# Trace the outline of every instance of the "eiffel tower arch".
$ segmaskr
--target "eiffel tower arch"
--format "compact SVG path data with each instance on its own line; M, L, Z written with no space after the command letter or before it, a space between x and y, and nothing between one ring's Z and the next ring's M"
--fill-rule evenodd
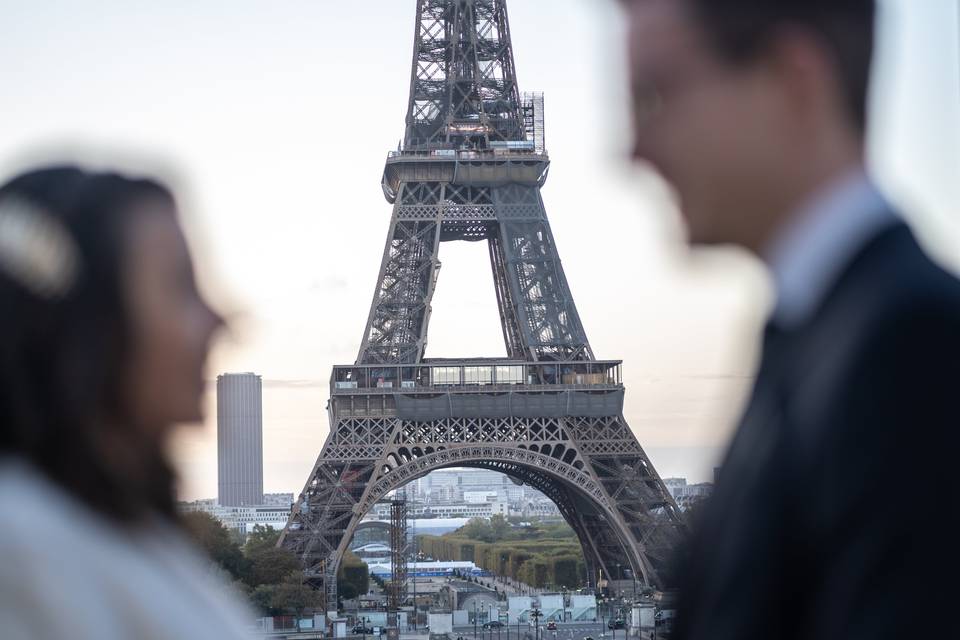
M640 582L665 587L667 558L684 529L679 510L623 417L622 362L594 357L566 280L541 195L550 163L545 147L542 94L519 94L505 0L417 0L416 31L405 136L400 149L388 155L381 187L393 211L374 296L356 363L333 367L328 408L330 432L278 544L298 553L309 577L325 589L328 610L336 606L336 569L364 514L391 491L434 470L451 467L476 467L498 471L551 497L581 541L590 576L614 576L617 566L629 568ZM427 335L442 243L457 240L487 242L507 357L501 358L427 359Z

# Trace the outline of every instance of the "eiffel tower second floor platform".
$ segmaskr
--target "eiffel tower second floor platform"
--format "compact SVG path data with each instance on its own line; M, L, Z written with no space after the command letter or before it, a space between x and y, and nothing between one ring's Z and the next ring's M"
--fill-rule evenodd
M386 417L415 422L466 417L478 418L589 417L616 416L622 414L624 392L621 361L570 361L534 362L505 359L429 359L416 365L335 365L331 378L330 401L331 425L339 418L362 417Z

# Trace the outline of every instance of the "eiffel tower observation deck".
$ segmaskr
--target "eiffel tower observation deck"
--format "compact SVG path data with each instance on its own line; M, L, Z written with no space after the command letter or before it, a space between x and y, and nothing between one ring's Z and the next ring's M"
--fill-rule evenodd
M545 143L543 95L519 93L505 0L417 0L415 41L405 135L401 147L387 156L381 188L393 211L369 315L356 363L333 367L328 405L330 432L279 542L299 556L309 577L325 589L328 610L336 605L336 571L359 522L387 493L435 470L451 467L477 467L498 471L544 492L555 503L582 543L590 584L601 578L635 578L642 584L667 587L669 555L685 529L678 508L623 417L622 362L595 358L567 283L541 195L550 164ZM438 283L440 246L447 241L486 242L507 357L440 359L426 357L432 297Z

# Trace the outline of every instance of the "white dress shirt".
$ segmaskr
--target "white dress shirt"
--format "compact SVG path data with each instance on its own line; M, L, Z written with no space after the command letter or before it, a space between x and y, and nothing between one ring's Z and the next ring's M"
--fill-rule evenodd
M12 458L0 458L0 512L4 515L0 535L0 636L5 640L40 640L65 638L85 640L172 640L245 638L253 617L232 593L232 588L218 579L209 560L198 553L181 532L169 525L160 524L137 531L124 530L86 507L26 463Z
M776 302L771 320L785 330L796 327L811 317L843 271L860 250L881 231L897 222L898 218L884 197L863 171L856 171L836 181L810 198L797 209L775 236L762 256L772 273L776 290Z

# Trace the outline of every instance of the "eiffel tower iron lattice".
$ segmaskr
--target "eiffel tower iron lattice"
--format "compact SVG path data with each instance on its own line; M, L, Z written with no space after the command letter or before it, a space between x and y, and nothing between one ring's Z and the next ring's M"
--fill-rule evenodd
M550 162L544 146L543 94L519 94L505 0L418 0L410 95L403 148L388 155L381 187L394 210L361 348L355 364L333 367L328 408L330 432L279 542L299 556L310 579L324 587L328 610L336 607L336 571L355 530L366 513L393 490L432 471L448 467L477 467L498 471L542 491L552 499L581 542L592 583L597 575L615 576L614 567L628 567L640 582L664 586L667 558L684 528L679 510L623 417L621 362L595 359L571 295L541 197ZM425 358L432 297L437 283L440 244L453 240L487 241L507 357L451 360Z

